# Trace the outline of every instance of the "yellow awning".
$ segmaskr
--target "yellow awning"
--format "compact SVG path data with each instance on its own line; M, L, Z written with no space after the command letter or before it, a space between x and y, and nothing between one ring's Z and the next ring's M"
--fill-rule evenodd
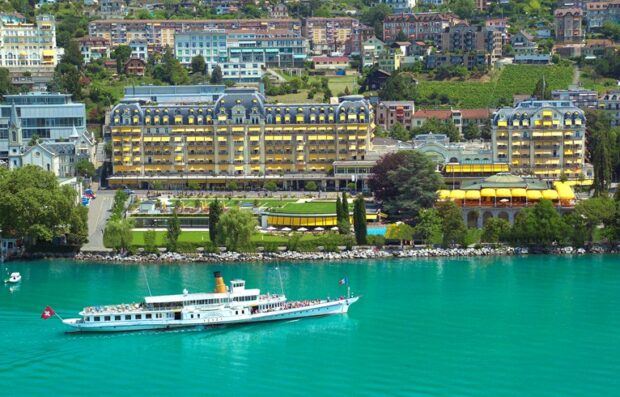
M489 188L483 188L481 191L481 197L495 197L496 195L495 189Z
M450 194L450 198L456 200L460 200L464 199L465 195L465 192L462 190L452 190Z
M53 50L44 50L43 52L43 56L46 57L53 57L55 55L55 51Z
M511 197L511 190L507 188L498 188L500 189L496 189L496 196L499 197Z
M540 200L542 197L541 191L537 190L527 190L527 199L530 200Z
M514 198L527 197L527 193L526 189L520 188L513 188L511 191L512 197Z
M470 200L479 200L481 196L479 190L467 190L465 194L465 199Z
M559 195L558 196L558 192L554 190L548 189L549 190L545 190L542 192L542 196L544 199L553 200L557 200Z
M561 188L563 189L558 189L558 195L561 200L571 200L575 198L574 192L569 188Z
M446 200L450 198L450 191L448 190L440 190L436 193L438 193L438 198L441 200Z

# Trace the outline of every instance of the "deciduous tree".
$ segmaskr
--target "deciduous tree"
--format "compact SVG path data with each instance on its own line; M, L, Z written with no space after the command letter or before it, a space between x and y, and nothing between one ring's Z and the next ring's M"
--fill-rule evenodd
M254 217L250 212L241 210L237 208L233 208L222 215L217 225L218 234L220 235L222 240L228 251L238 252L240 250L249 249L251 246L251 237L254 232L257 223Z
M393 220L401 220L412 224L421 208L431 208L436 201L436 192L443 183L441 176L435 171L436 165L429 157L422 153L414 151L401 151L383 156L372 169L369 185L377 200L383 202L383 208Z

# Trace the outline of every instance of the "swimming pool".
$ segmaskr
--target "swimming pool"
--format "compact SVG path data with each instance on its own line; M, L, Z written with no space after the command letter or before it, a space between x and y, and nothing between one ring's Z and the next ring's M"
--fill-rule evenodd
M367 235L385 235L387 227L385 226L368 226L367 231Z

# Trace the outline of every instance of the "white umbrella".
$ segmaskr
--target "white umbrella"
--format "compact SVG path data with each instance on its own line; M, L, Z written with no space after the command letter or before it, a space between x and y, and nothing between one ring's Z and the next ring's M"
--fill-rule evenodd
M281 229L282 231L287 232L292 230L291 228L285 227Z
M339 230L337 226L335 226L330 229L330 230L334 231L338 231Z
M324 231L325 229L321 227L317 227L313 230L318 231Z
M272 226L270 226L268 227L267 228L268 231L274 231L278 229Z
M510 200L506 198L502 198L504 199L499 200L500 202L505 203L510 201Z
M259 225L258 225L254 228L258 230L262 229L263 228Z
M304 227L300 227L302 228L297 229L297 231L303 232L308 231L308 229Z

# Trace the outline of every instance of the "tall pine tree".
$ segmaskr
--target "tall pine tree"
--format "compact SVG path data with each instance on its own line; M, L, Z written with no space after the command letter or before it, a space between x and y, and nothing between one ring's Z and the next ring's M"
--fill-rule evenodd
M340 234L348 234L350 231L350 225L349 210L347 196L345 191L342 195L340 215L338 219L338 228Z

